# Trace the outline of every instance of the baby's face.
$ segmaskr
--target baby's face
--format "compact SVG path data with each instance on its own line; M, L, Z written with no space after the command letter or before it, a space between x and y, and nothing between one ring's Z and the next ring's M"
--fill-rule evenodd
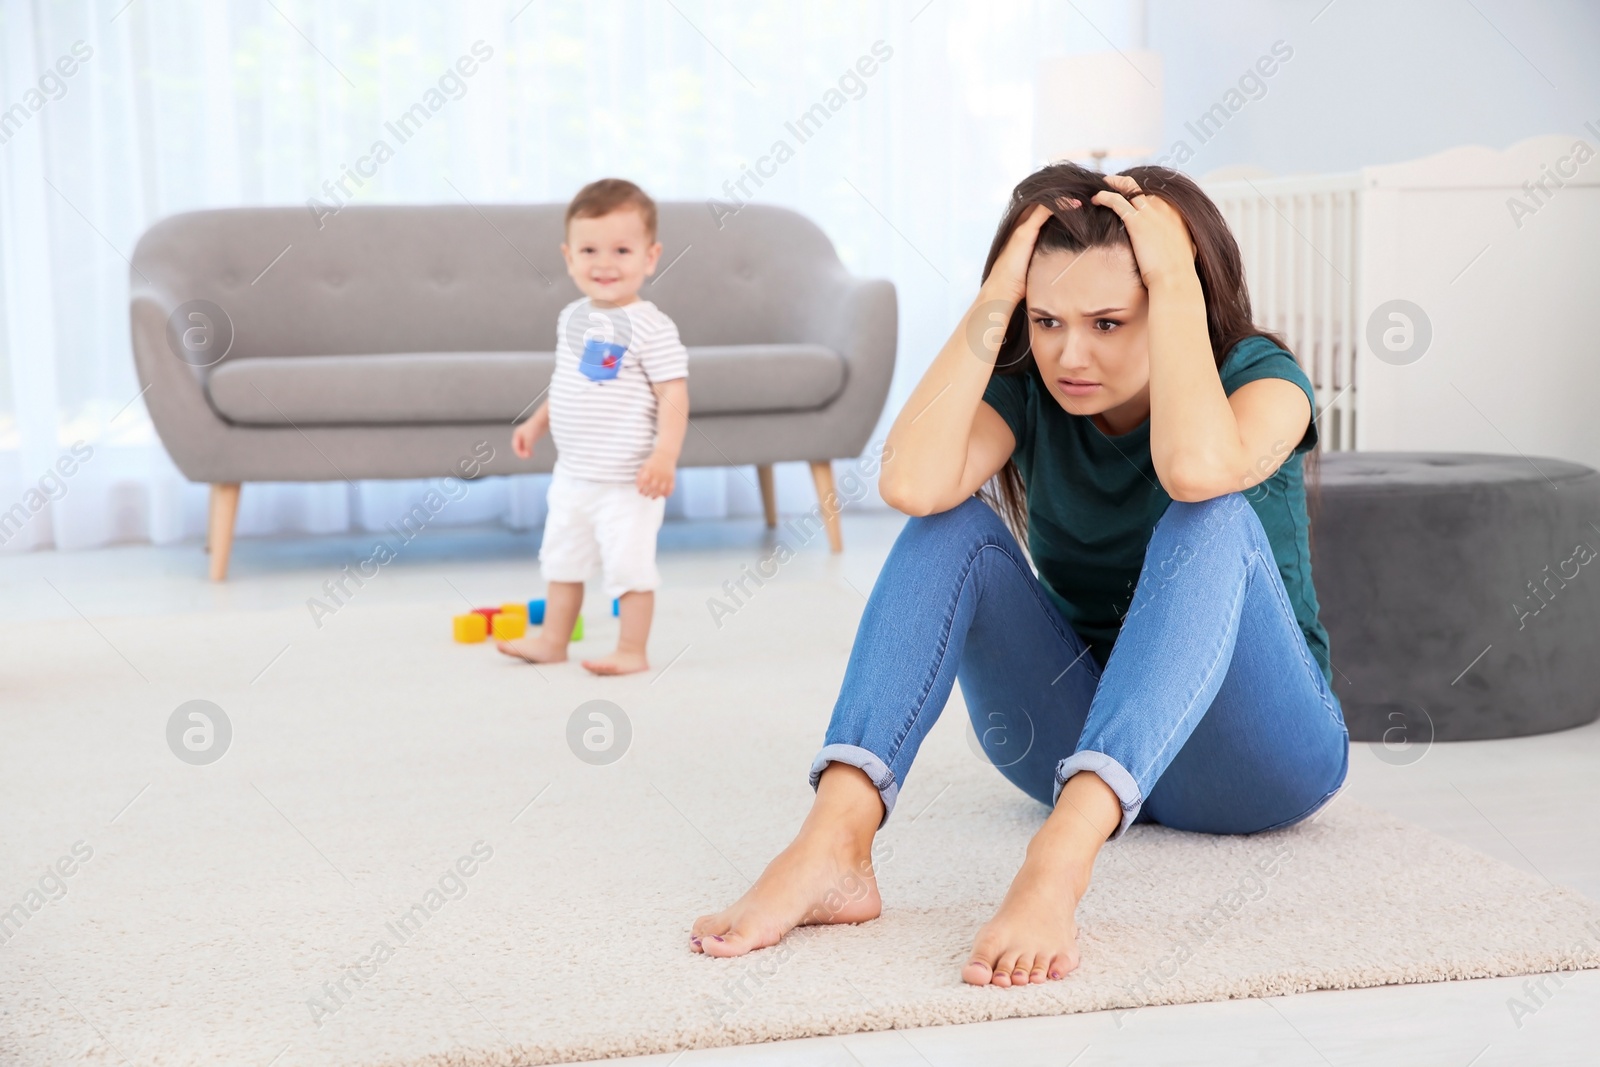
M633 302L646 279L655 272L662 245L652 241L646 230L643 214L630 206L603 216L572 219L568 227L567 240L561 247L569 275L583 293L599 306L619 306Z

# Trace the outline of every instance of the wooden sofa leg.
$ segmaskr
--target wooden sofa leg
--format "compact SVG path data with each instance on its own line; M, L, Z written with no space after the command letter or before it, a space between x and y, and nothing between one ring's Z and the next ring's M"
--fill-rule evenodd
M219 582L226 579L241 487L240 483L213 483L211 487L207 543L210 554L210 580Z
M757 470L759 484L766 524L767 528L775 528L777 516L773 470L772 464L757 464Z
M834 554L842 552L842 533L839 514L840 506L834 487L833 475L830 460L810 461L811 470L816 487L822 515L825 523L831 550Z

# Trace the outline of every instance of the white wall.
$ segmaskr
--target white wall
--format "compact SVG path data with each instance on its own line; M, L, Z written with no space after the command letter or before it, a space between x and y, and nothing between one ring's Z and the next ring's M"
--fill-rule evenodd
M1232 164L1256 164L1278 173L1345 171L1371 164L1406 161L1468 143L1501 149L1533 135L1580 132L1584 121L1600 117L1600 3L1588 0L1334 0L1230 0L1226 3L1149 0L1149 44L1164 54L1167 148L1185 134L1183 123L1214 103L1279 38L1295 53L1267 83L1265 95L1240 109L1213 140L1196 148L1192 174Z

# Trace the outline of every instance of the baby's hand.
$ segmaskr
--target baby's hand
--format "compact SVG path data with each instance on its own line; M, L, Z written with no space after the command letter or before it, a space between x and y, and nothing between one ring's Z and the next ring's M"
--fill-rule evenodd
M533 447L544 429L541 418L536 414L517 426L513 432L512 443L515 454L522 459L531 457Z
M675 481L675 459L657 452L651 455L640 468L636 477L636 485L640 493L648 497L665 497L671 494Z

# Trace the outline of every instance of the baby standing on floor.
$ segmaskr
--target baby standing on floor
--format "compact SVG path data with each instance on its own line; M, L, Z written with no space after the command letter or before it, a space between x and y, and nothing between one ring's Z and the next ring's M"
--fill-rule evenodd
M660 260L655 203L636 184L620 179L602 179L585 186L568 206L562 251L568 272L584 296L565 307L558 318L555 366L546 400L513 432L513 451L527 459L540 435L549 430L558 453L547 496L548 510L539 555L547 602L544 625L528 637L497 643L500 651L538 664L565 661L569 637L582 603L585 581L600 571L606 599L619 598L620 636L613 654L581 663L595 674L624 674L648 669L646 649L659 575L655 563L656 542L688 423L687 352L670 317L637 294Z

